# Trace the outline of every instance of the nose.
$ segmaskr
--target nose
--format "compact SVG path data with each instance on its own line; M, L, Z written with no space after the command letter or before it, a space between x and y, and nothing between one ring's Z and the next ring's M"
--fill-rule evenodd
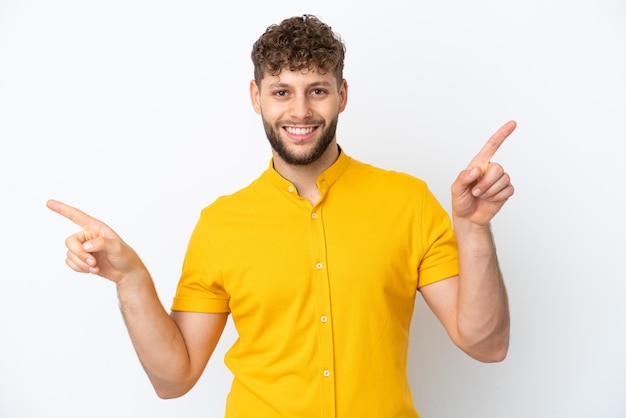
M300 94L302 95L297 95L294 99L292 103L291 112L291 117L297 120L303 120L312 117L312 112L308 98L305 94Z

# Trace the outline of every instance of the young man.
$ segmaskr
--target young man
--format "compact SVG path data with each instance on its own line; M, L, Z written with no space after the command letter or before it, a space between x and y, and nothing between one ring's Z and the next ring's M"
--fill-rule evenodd
M270 26L253 46L254 80L249 84L253 109L261 116L273 152L270 166L256 181L234 194L220 198L203 210L190 241L170 315L159 302L151 277L136 253L111 228L77 209L53 200L47 206L76 223L82 230L66 239L68 265L76 271L100 275L116 283L121 307L134 347L159 397L180 397L196 384L223 331L230 314L240 336L225 357L234 378L227 402L226 417L418 417L411 397L406 372L410 324L416 292L420 292L457 346L477 360L488 362L504 360L508 348L509 318L507 298L490 229L490 221L514 191L501 166L489 160L516 125L511 121L497 131L452 185L453 232L450 219L422 181L406 174L383 170L353 160L339 147L335 133L338 117L347 104L348 86L343 77L344 45L330 27L308 14Z

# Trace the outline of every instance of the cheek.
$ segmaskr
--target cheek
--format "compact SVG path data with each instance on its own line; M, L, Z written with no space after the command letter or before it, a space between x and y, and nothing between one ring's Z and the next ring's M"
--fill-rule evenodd
M259 106L259 113L263 118L265 120L273 124L278 120L284 119L285 115L275 106Z

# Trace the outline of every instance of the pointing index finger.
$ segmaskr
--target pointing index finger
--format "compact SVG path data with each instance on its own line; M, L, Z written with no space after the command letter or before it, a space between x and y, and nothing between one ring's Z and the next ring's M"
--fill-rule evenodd
M51 199L46 202L46 206L53 211L63 216L82 228L88 225L91 222L95 220L90 216L76 208L68 205L59 201Z
M511 120L506 123L495 132L488 140L483 147L470 163L467 168L470 169L474 167L479 167L484 172L490 161L493 156L507 137L514 131L517 125L515 121Z

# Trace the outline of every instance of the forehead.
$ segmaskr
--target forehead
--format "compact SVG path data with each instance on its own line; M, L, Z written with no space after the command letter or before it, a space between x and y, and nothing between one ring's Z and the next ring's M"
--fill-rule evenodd
M334 74L329 71L322 73L315 69L307 70L297 70L293 71L288 69L284 69L277 75L272 75L266 72L261 82L263 86L267 87L276 86L308 86L312 85L337 86L337 80Z

